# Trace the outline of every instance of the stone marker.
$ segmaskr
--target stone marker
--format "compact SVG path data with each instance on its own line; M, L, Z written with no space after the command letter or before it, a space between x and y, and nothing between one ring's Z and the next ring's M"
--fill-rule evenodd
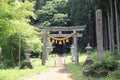
M102 12L99 8L97 11L96 9L96 31L97 45L97 49L98 59L101 60L102 60L103 56L103 34L102 21Z

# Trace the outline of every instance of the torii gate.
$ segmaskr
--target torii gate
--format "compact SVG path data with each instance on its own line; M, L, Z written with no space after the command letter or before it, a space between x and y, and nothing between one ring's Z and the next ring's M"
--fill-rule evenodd
M47 32L50 31L57 31L60 33L56 34L49 34L55 37L65 37L69 35L70 34L63 34L62 31L73 31L71 32L75 33L73 37L74 42L73 40L74 44L74 48L75 60L75 64L78 64L79 62L79 58L77 44L77 37L82 37L83 36L80 32L80 34L76 32L84 31L84 30L86 26L87 25L83 25L81 26L76 26L62 27L57 26L59 27L57 27L53 26L55 27L49 26L51 27L38 27L38 29L36 30L40 31L40 30L44 31L43 36L43 46L44 44L43 48L42 61L42 65L45 65L46 55L47 39Z

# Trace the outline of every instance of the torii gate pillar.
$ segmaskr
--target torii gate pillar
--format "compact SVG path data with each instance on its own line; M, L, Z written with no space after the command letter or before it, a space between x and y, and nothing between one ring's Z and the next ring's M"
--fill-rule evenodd
M48 31L44 30L43 43L44 47L43 45L43 49L42 60L42 65L45 65L46 57L46 47L47 39L47 35L46 37L47 32Z
M75 60L75 64L79 64L79 58L78 51L77 38L77 34L75 29L74 32L75 33L76 33L74 36L74 48Z

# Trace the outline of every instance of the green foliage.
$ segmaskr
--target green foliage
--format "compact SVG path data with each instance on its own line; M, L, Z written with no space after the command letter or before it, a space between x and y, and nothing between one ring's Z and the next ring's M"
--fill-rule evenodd
M3 58L6 66L6 62L8 64L10 63L6 60L8 60L13 64L17 64L18 59L19 47L19 41L21 38L21 56L22 54L21 58L23 59L24 55L23 57L25 51L24 51L26 47L27 47L31 48L29 49L35 52L39 52L40 54L41 50L41 46L42 46L41 40L38 36L38 33L36 32L34 27L29 24L30 20L29 18L31 17L35 18L35 16L33 12L33 6L34 4L28 1L22 2L17 1L19 0L3 0L1 1L0 2L0 46L2 46L2 47Z
M82 54L80 54L79 57L80 62L79 65L77 65L69 60L71 58L67 58L67 64L70 71L71 73L72 71L73 76L76 77L74 80L81 80L79 79L84 80L118 80L120 79L116 79L115 76L117 77L118 77L120 76L116 76L119 75L120 69L116 69L115 72L116 72L116 73L114 77L112 73L114 72L114 71L110 72L112 71L109 71L107 76L103 77L99 77L85 76L83 74L83 67L85 60L87 56L88 55ZM97 60L97 58L96 59L95 57L98 57L95 55L97 54L92 54L93 57L94 55L94 62L94 66L95 64L97 68L99 65L102 66L100 63L101 62L96 62ZM98 71L100 72L97 74L101 74L100 73L108 71L109 70L104 69L100 67L98 68L100 69L95 71L97 72ZM101 76L99 75L95 74L95 76ZM106 57L105 59L110 59ZM90 66L86 66L89 68L90 68ZM118 63L117 65L119 65Z
M96 61L97 59L97 57L95 53L93 54L94 56L94 60L93 58L94 62L94 63L90 65L85 65L85 67L88 71L89 70L88 76L89 75L97 77L100 77L107 76L108 72L111 71L117 70L119 63L113 58L115 57L113 57L108 53L110 52L105 52L104 55L104 59L101 61Z
M37 20L39 25L42 26L55 26L53 25L62 26L67 25L68 17L66 13L65 14L65 9L67 0L50 0L52 1L47 1L45 6L42 7L42 9L38 10L37 15L38 15Z
M111 77L115 77L114 78L119 80L120 78L119 74L120 76L120 71L118 69L117 71L113 71L110 75Z
M113 71L118 68L118 64L119 64L117 61L112 59L113 60L103 60L101 63L102 66L103 64L103 68L107 69L105 70Z
M103 62L97 62L91 65L86 65L89 67L85 68L89 70L88 76L89 75L96 77L102 77L107 76L108 72L108 71L112 71L116 69L116 65L117 65L116 63L114 67L113 65L115 64L111 62L106 62L106 63L105 65L104 62L105 64L104 60Z
M59 13L54 15L52 20L51 21L52 23L50 24L54 26L57 25L62 26L67 25L67 22L68 18L67 20L68 16L67 14L63 14Z
M70 19L71 23L71 25L80 25L88 23L89 17L89 5L88 0L68 0L67 9Z

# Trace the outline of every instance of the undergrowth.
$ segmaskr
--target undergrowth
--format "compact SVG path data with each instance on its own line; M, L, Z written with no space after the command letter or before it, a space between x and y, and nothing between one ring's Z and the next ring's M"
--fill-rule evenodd
M119 68L120 65L118 64L119 60L117 60L107 52L104 53L104 57L103 61L100 62L97 58L97 53L95 52L94 51L91 55L91 56L93 60L94 66L93 64L91 68L95 68L97 69L92 69L95 71L99 73L100 72L103 70L108 71L107 77L106 75L102 77L100 76L90 76L92 75L88 76L86 76L83 74L83 70L85 59L86 61L87 54L80 54L79 57L79 63L80 61L79 65L77 65L68 58L67 57L68 64L67 62L68 67L73 74L75 77L76 75L76 80L119 80L120 78L118 75L120 75L120 66ZM115 67L115 69L113 68L111 67Z
M34 68L32 69L27 69L29 68L25 69L20 69L19 71L18 67L9 69L1 69L0 72L0 80L18 80L26 77L30 77L30 76L38 74L45 71L50 68L50 67L53 63L54 59L52 58L48 58L50 59L46 61L46 65L44 66L45 65L41 65L41 60L37 58L33 58L35 59L32 59L32 64Z

